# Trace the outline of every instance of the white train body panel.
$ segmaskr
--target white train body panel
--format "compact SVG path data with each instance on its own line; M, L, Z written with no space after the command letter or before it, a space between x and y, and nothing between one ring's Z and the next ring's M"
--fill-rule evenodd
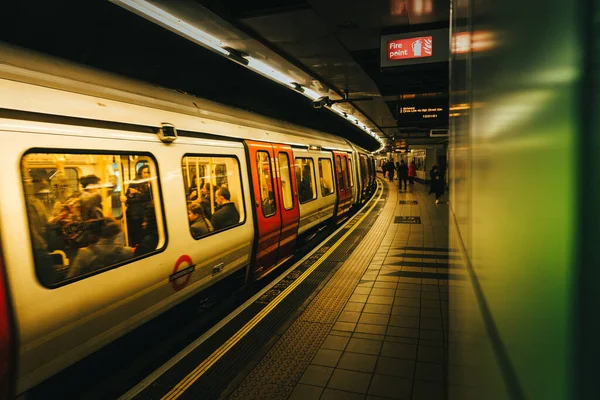
M249 264L254 232L251 213L247 215L244 224L197 241L190 235L181 176L181 159L185 153L205 153L208 147L212 154L233 155L244 161L244 150L241 143L184 138L167 147L156 139L150 141L147 135L79 127L63 129L57 125L1 119L0 124L0 135L10 135L12 139L3 146L3 155L0 159L0 168L8 172L0 178L0 187L3 194L0 215L5 264L13 300L20 341L19 390L24 389L89 353L210 284ZM22 154L31 148L90 149L113 151L147 151L153 154L158 164L163 204L167 225L168 246L162 252L54 289L45 288L37 280L33 263L20 167ZM183 290L175 291L169 277L173 272L175 263L182 254L188 254L197 265L190 282ZM243 191L249 193L246 164L240 162ZM223 271L213 278L212 267L223 262ZM251 210L250 197L245 195L245 210ZM40 136L39 131L49 131L53 134Z
M336 203L335 186L333 187L333 194L323 197L321 190L318 190L319 185L317 183L316 199L304 203L300 202L300 218L298 232L300 235L311 229L323 223L334 216L335 207ZM317 179L319 179L318 164L320 158L330 160L333 166L333 160L332 153L327 151L321 151L301 149L293 149L294 157L309 158L313 160L316 169Z

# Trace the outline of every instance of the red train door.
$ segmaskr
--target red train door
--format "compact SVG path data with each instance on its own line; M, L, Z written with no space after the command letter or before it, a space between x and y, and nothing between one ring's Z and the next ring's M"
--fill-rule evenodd
M277 188L279 192L280 204L281 225L280 244L278 252L277 263L279 264L290 258L293 254L296 246L296 242L299 223L299 207L296 190L296 177L294 167L292 148L287 145L273 144L274 151L277 169L276 173L277 177Z
M338 220L343 218L350 208L352 196L352 190L347 179L347 166L348 164L347 153L337 152L333 151L336 174L338 201L336 215Z
M249 159L254 196L257 222L257 239L255 267L255 278L261 277L287 258L293 253L296 240L299 215L299 209L295 194L295 177L291 170L292 153L289 146L247 141L249 153Z

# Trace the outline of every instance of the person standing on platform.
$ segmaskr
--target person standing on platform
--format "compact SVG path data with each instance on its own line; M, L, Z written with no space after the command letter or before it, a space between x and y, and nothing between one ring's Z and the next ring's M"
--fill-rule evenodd
M414 160L409 164L408 169L408 174L409 182L412 186L414 183L414 178L416 174L416 169Z
M431 185L430 189L429 194L434 193L436 196L436 204L440 204L440 199L443 194L445 190L445 186L444 182L443 177L437 165L434 165L431 170L430 173Z
M404 183L404 189L406 192L407 188L408 172L408 168L404 160L401 160L399 166L398 165L399 184L398 182L399 191L402 187L402 183Z
M393 182L394 178L395 167L393 162L390 158L390 160L387 164L388 176L390 182Z

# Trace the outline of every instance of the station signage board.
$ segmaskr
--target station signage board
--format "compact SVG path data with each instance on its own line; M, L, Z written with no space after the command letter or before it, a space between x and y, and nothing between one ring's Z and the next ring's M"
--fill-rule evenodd
M387 44L387 60L399 60L424 57L430 57L433 55L432 42L432 36L427 36L425 37L419 37L404 39L390 40Z
M396 107L396 112L398 124L402 126L417 126L430 129L441 128L446 127L448 123L449 113L448 103L449 99L445 97L398 100Z
M387 35L381 37L381 67L389 67L416 64L448 61L450 52L449 29L441 29L403 34Z
M400 152L407 149L408 147L406 141L402 140L397 140L399 141L395 141L395 147L394 151L396 152Z
M430 132L430 137L448 137L448 129L431 129Z

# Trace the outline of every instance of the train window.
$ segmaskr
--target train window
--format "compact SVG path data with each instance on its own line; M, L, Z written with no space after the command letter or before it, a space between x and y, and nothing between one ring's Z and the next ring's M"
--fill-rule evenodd
M333 177L332 164L330 159L319 158L319 169L320 179L321 193L323 197L333 194Z
M354 185L352 177L352 162L350 157L348 157L347 160L347 179L349 187L353 187Z
M349 186L348 174L347 167L347 158L343 157L340 157L340 162L341 166L342 176L344 179L344 185L347 189Z
M270 157L268 153L264 151L257 151L257 166L262 210L264 217L269 217L275 214L276 210L276 206L274 194L272 170Z
M300 203L305 203L316 199L314 161L310 158L300 158L296 158L296 179L298 187L298 196Z
M363 190L365 190L367 186L368 181L367 160L366 156L362 154L360 154L360 160L361 172L362 184Z
M337 174L339 189L344 191L345 187L344 178L345 173L345 169L346 168L342 169L343 164L341 160L341 159L340 155L336 156L337 168Z
M245 217L244 213L240 166L237 158L230 156L187 155L182 158L182 173L184 184L184 190L187 200L188 220L192 236L196 239L206 236L218 231L243 223Z
M287 153L280 152L278 155L279 167L279 171L281 182L281 191L283 199L284 208L287 210L293 208L292 182L291 177L290 163L289 158Z
M41 283L48 287L54 287L78 277L91 275L125 263L130 260L152 252L164 246L165 239L156 163L149 154L82 153L66 152L57 153L41 150L27 152L22 159L22 173L36 273ZM138 160L145 162L136 175L136 164Z

